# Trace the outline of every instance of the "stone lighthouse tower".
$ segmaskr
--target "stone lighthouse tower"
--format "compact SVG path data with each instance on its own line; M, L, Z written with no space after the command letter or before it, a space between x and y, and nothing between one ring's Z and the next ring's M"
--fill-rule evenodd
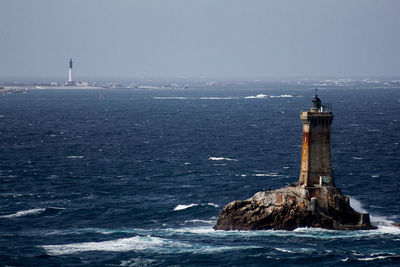
M330 128L333 118L331 107L328 105L323 105L316 94L312 101L311 109L307 111L302 111L300 115L303 125L302 157L301 164L301 169L299 181L299 185L303 187L326 186L335 186L333 175L331 155Z

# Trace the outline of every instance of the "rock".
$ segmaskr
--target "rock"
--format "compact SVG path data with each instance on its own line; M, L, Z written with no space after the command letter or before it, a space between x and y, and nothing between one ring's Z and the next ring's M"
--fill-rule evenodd
M348 197L343 195L339 189L334 186L328 186L308 188L296 185L290 185L286 187L271 191L265 191L257 192L252 198L241 201L233 201L224 207L214 229L219 230L265 230L269 229L292 230L299 227L317 227L329 229L346 230L354 230L377 229L370 224L369 214L360 213L351 208Z
M391 225L395 226L400 227L400 223L394 223Z

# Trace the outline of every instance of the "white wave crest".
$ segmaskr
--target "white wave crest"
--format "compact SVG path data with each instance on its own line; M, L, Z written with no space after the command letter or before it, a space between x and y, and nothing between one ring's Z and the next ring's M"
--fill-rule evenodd
M80 156L70 155L72 156L67 156L67 158L72 159L80 159L84 158L84 156Z
M245 99L261 99L266 98L269 96L267 95L263 94L259 94L255 96L246 96Z
M281 176L277 173L269 173L265 174L259 173L260 174L256 174L253 176L260 177L274 177Z
M163 99L178 100L185 100L189 98L186 97L153 97L153 99Z
M132 258L132 259L121 261L120 266L150 266L154 265L157 261L153 259L139 258Z
M281 252L290 253L296 253L294 252L293 251L281 248L274 248L277 250Z
M138 236L134 236L136 237L125 238L114 240L96 242L92 242L74 243L62 245L47 245L41 246L51 255L57 255L72 254L80 252L95 251L109 251L120 252L134 250L144 250L156 246L160 246L165 241L161 238L148 236L144 237Z
M209 160L218 161L224 161L222 160L229 161L238 161L237 159L233 159L226 157L209 157Z
M192 207L199 206L199 204L191 203L192 204L184 205L177 205L174 209L174 211L182 210ZM205 204L201 204L201 206L211 206L217 208L219 208L219 205L212 203L209 203Z
M350 205L352 208L358 212L363 213L369 213L370 215L370 219L372 224L378 227L378 231L382 233L393 234L397 235L400 234L400 228L393 225L394 221L393 221L388 218L384 216L380 216L372 214L362 207L362 206L361 202L354 198L350 198Z
M196 253L200 254L205 253L210 253L234 250L260 248L255 246L214 246L198 244L193 244L155 237L149 236L136 236L134 237L96 242L89 242L75 243L60 245L43 245L42 247L49 255L62 255L71 254L94 251L104 251L119 252L149 250L159 253L164 253L168 254L175 253Z
M293 95L285 94L281 94L283 95L275 96L269 96L272 98L289 98L293 97Z
M206 205L212 206L217 208L220 206L218 205L213 203L209 203Z
M361 202L356 199L351 197L350 200L350 206L355 210L358 212L363 213L368 213L367 210L365 210L362 206Z
M24 216L31 215L36 215L46 210L44 209L46 208L36 208L38 209L33 209L20 211L13 214L5 215L0 216L0 218L11 218Z
M187 220L184 222L185 224L192 223L202 223L211 224L215 224L215 221L213 220L204 220L198 219L195 219L191 220Z
M201 97L198 99L205 100L228 100L237 99L239 98L231 97Z
M191 207L198 206L198 204L197 204L191 203L193 204L185 205L177 205L174 209L174 211L183 210Z
M398 257L400 256L394 253L386 253L390 255L379 255L377 256L373 254L371 254L371 257L359 258L356 259L359 261L367 261L380 260L394 257Z

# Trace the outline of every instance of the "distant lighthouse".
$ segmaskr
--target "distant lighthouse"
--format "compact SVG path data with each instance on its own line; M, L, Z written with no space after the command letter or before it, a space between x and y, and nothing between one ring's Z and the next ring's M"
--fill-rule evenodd
M73 63L72 58L70 58L69 65L68 80L68 84L72 84L73 83L72 76L72 71Z
M333 175L331 155L330 128L333 118L331 107L328 105L322 105L318 95L316 95L312 100L312 105L310 110L301 112L300 117L303 124L303 131L302 154L301 169L299 183L301 186L308 187L321 186L326 185L335 187Z

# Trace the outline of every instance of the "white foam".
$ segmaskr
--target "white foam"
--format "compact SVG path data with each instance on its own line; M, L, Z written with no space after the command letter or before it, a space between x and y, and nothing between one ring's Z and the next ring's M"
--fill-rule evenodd
M282 252L291 253L296 253L294 252L286 249L280 248L274 248L277 250Z
M84 158L84 156L80 156L72 155L71 156L67 156L67 158L72 159L80 159Z
M224 161L222 160L229 161L238 161L237 159L233 159L226 157L209 157L209 160L218 161Z
M389 258L394 256L390 255L387 255L389 256L379 256L373 257L359 258L356 260L362 261L366 261L379 260Z
M0 216L0 218L11 218L24 216L31 215L36 215L46 210L44 209L46 208L36 208L38 209L33 209L20 211L13 214L5 215Z
M365 210L362 206L361 202L354 198L350 197L350 206L355 210L358 212L363 213L368 213L367 210Z
M149 236L136 236L134 237L95 242L89 242L75 243L60 245L44 245L42 246L49 255L62 255L71 254L94 251L108 251L115 252L138 251L147 250L154 251L158 253L165 253L169 254L174 253L196 253L200 254L205 253L210 253L225 251L246 249L259 248L255 246L215 246L203 245L199 243L193 244L155 237Z
M163 99L178 100L185 100L189 98L186 97L153 97L153 99Z
M253 176L262 177L276 177L280 175L277 173L271 173L263 174L259 173L261 174L256 174Z
M263 94L259 94L255 96L247 96L244 98L249 99L261 99L266 98L269 96L264 94Z
M211 224L215 224L215 221L213 220L204 220L198 219L195 219L191 220L187 220L184 222L185 224L190 223L204 223Z
M212 203L208 203L209 206L213 206L214 207L219 208L219 205Z
M132 258L132 259L121 261L120 266L145 266L154 265L157 261L153 259L139 258Z
M293 97L293 95L285 94L277 96L269 96L272 98L289 98Z
M198 206L198 204L197 204L191 203L193 204L185 205L177 205L174 209L174 211L183 210L191 207Z
M362 160L364 158L358 157L352 157L353 159L358 160Z
M238 98L230 97L200 97L201 100L229 100L236 99Z
M92 242L74 243L62 245L47 245L41 246L51 255L59 255L72 254L81 252L96 251L106 251L121 252L135 250L143 250L151 248L155 246L159 246L163 244L164 240L160 238L148 236L144 237L138 236L134 236L136 237L125 238L114 240L96 242Z

